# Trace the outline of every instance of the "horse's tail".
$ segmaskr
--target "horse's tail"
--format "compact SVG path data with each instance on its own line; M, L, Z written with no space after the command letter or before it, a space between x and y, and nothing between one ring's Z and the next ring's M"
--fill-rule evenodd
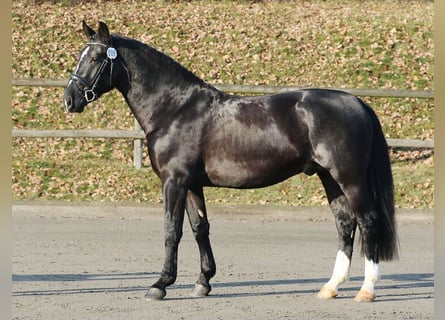
M378 216L377 235L377 239L379 259L384 260L390 260L398 258L398 242L395 218L393 178L387 143L383 133L381 125L374 111L364 101L359 100L368 112L372 120L373 132L372 144L367 176L368 180L368 188Z

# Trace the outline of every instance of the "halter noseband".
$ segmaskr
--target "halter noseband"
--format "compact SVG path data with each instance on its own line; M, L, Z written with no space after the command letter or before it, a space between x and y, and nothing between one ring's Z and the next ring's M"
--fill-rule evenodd
M111 64L110 75L110 86L111 86L113 66L113 62L117 57L117 52L115 48L98 42L90 42L86 44L89 46L96 45L102 46L107 48L107 58L103 60L96 74L93 78L91 82L75 73L73 73L70 77L71 80L77 81L83 84L87 89L82 90L78 87L78 91L83 91L83 96L88 103L93 101L98 97L95 91L97 84L107 65L109 63Z

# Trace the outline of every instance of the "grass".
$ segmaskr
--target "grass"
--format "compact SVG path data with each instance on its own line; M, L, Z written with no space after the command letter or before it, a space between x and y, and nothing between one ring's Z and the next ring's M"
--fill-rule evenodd
M211 83L286 85L325 87L385 88L427 90L433 88L433 3L425 1L406 1L402 7L398 1L265 1L256 3L245 1L104 1L100 4L88 2L69 6L69 2L45 1L37 6L24 0L13 2L12 23L13 77L67 78L75 66L78 52L85 42L78 17L85 17L91 24L96 16L106 21L112 30L141 40L163 51ZM124 140L84 139L20 139L13 139L12 194L16 200L41 199L162 202L160 183L145 158L145 168L139 171L132 168L132 142ZM67 116L61 108L63 89L13 87L12 120L14 129L133 129L133 117L121 96L116 92L109 93L88 107L83 115ZM275 186L254 190L207 189L206 193L209 203L310 205L325 204L326 200L318 178L300 175ZM392 150L397 207L434 207L434 152ZM434 135L433 99L364 98L377 112L387 137L398 138L432 139Z

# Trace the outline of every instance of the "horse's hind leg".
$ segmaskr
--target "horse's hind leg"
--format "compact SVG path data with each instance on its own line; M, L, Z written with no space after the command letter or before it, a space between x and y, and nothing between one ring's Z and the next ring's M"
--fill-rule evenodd
M318 298L322 298L324 299L336 297L338 292L338 286L347 280L348 280L350 264L353 251L353 247L355 232L357 226L357 222L345 196L338 184L326 170L318 173L319 176L325 189L330 207L334 215L339 238L337 255L332 275L330 279L322 288L317 295Z
M201 261L201 273L191 294L196 297L203 296L207 296L211 290L209 280L215 275L216 267L209 238L209 226L202 187L189 189L187 197L186 209L194 236L197 242L199 249Z
M376 297L374 291L375 284L379 279L379 251L377 239L378 235L378 227L379 219L374 205L370 197L367 186L364 184L355 183L355 184L344 186L345 194L352 209L356 216L357 222L360 230L362 246L362 251L365 257L365 275L363 284L360 290L354 300L367 302L374 301Z

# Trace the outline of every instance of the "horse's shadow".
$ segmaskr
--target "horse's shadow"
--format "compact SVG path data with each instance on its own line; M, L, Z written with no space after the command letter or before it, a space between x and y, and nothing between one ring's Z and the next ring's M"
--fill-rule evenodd
M13 297L30 296L64 295L119 292L135 292L148 290L149 286L125 286L125 282L132 280L140 280L144 283L156 279L159 273L151 273L138 272L132 273L92 274L88 273L76 274L18 274L12 275L12 282L73 282L77 284L71 288L57 289L27 290L19 290L11 292ZM214 293L207 298L235 298L263 296L316 294L321 285L330 280L327 278L313 278L309 279L292 279L260 280L229 282L217 282L213 284ZM381 279L382 284L375 286L379 293L379 301L413 300L417 299L434 298L434 273L409 273L407 274L399 274L383 275ZM364 277L351 277L345 286L340 288L338 299L351 299L358 291ZM78 282L92 282L108 282L118 281L120 285L78 288ZM192 289L193 285L172 285L171 289ZM233 288L230 293L224 292L218 292L218 288ZM168 299L170 300L197 299L188 296ZM406 289L418 289L420 288L426 289L421 292L415 292ZM255 287L255 291L250 290L243 292L241 288L250 288ZM296 289L285 290L290 285L294 285ZM299 285L305 287L298 290ZM386 290L391 291L385 294Z
M259 287L253 292L218 293L214 295L210 295L209 298L232 298L243 297L266 296L316 294L323 284L327 282L330 278L314 278L310 279L294 279L272 280L263 280L217 283L213 284L213 288L224 288L231 287L235 288L246 287ZM379 301L395 301L399 300L434 299L434 273L411 273L409 274L401 274L385 275L381 277L381 282L388 282L381 285L376 285L379 297ZM361 275L354 277L350 277L349 281L344 286L340 287L338 299L352 299L359 290L364 279ZM294 285L296 289L286 290L279 290L280 286L287 286ZM415 292L406 289L414 289L416 288L425 288L424 292ZM311 289L307 289L308 283L313 285ZM304 284L306 289L297 289ZM267 287L266 291L261 291L261 287ZM400 290L400 293L394 293L395 290ZM193 286L183 286L191 289ZM386 294L385 290L392 290ZM176 299L185 299L185 297Z

